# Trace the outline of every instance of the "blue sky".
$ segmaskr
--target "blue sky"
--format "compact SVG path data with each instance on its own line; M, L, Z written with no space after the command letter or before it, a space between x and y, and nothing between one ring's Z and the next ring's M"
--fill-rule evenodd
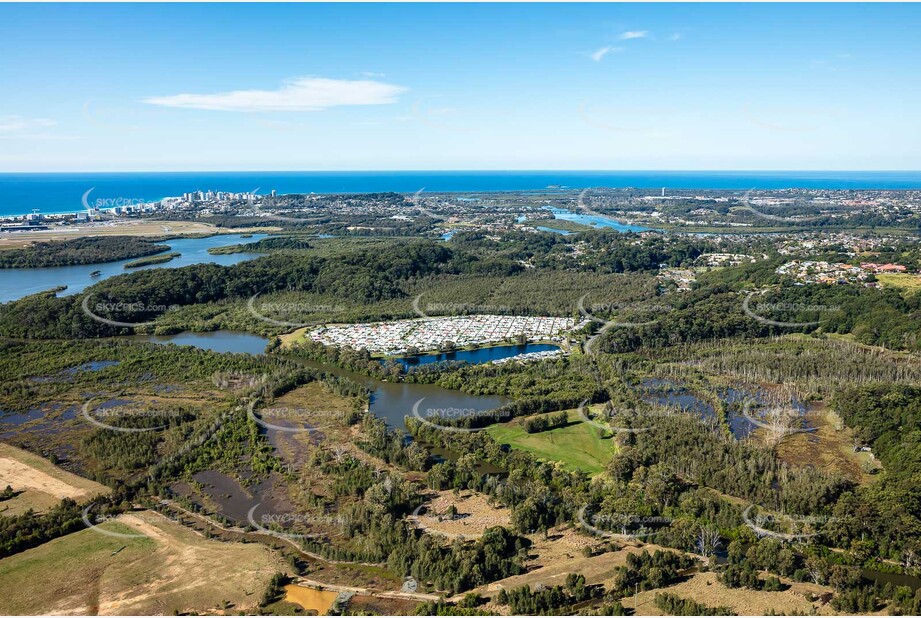
M921 170L921 5L843 4L576 4L112 5L4 5L0 5L0 158L1 171L516 169L818 169Z

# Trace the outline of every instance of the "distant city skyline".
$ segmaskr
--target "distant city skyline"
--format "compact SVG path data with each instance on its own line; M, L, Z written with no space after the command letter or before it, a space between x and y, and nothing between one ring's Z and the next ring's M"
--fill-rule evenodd
M404 4L0 5L0 172L350 170L921 170L921 86L916 71L921 62L921 6L910 4Z

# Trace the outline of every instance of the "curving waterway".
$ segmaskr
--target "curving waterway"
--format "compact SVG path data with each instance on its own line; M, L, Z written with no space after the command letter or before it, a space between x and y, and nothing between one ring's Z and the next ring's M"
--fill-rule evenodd
M112 262L67 266L35 268L0 268L0 303L6 303L29 295L63 286L67 288L57 294L63 296L75 294L100 281L117 275L144 270L162 268L176 268L203 263L211 263L226 266L257 258L263 255L259 253L239 253L216 255L208 253L209 249L234 245L252 243L268 236L267 234L255 234L244 239L239 233L198 238L178 238L158 243L168 246L170 251L182 254L166 263L145 266L126 270L124 265L138 258L133 258ZM92 276L98 270L98 276Z
M598 229L605 228L613 229L620 232L638 232L650 230L650 228L620 222L610 217L573 212L569 210L560 208L547 207L546 209L553 213L556 219L568 221L585 225ZM548 227L544 230L558 233L564 233L563 231Z

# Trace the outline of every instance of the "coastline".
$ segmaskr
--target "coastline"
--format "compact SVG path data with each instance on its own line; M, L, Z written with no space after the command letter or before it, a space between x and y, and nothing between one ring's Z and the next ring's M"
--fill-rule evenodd
M43 215L63 216L85 211L83 200L91 189L94 203L97 199L152 203L191 191L211 189L232 192L251 192L277 190L279 194L319 194L388 192L415 193L423 189L428 193L526 192L563 192L595 187L690 190L809 189L899 191L921 190L921 171L608 171L595 170L483 171L381 171L287 172L255 171L233 172L94 172L87 173L0 172L0 208L8 208L10 212L0 212L0 218L25 217L37 208Z

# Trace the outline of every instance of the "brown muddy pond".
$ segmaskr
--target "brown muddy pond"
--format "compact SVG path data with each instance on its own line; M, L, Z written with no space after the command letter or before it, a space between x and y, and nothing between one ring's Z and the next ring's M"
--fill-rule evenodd
M274 516L295 511L295 507L287 499L283 479L278 475L273 473L268 478L244 487L237 479L216 470L207 470L193 475L193 480L201 484L201 493L197 492L186 482L175 483L172 487L173 491L187 498L207 510L215 509L217 513L243 526L248 525L251 509L253 519L260 525L265 516Z
M294 584L290 584L285 587L285 601L291 602L301 606L306 610L314 612L317 615L327 615L338 595L336 592L320 590L304 586Z

